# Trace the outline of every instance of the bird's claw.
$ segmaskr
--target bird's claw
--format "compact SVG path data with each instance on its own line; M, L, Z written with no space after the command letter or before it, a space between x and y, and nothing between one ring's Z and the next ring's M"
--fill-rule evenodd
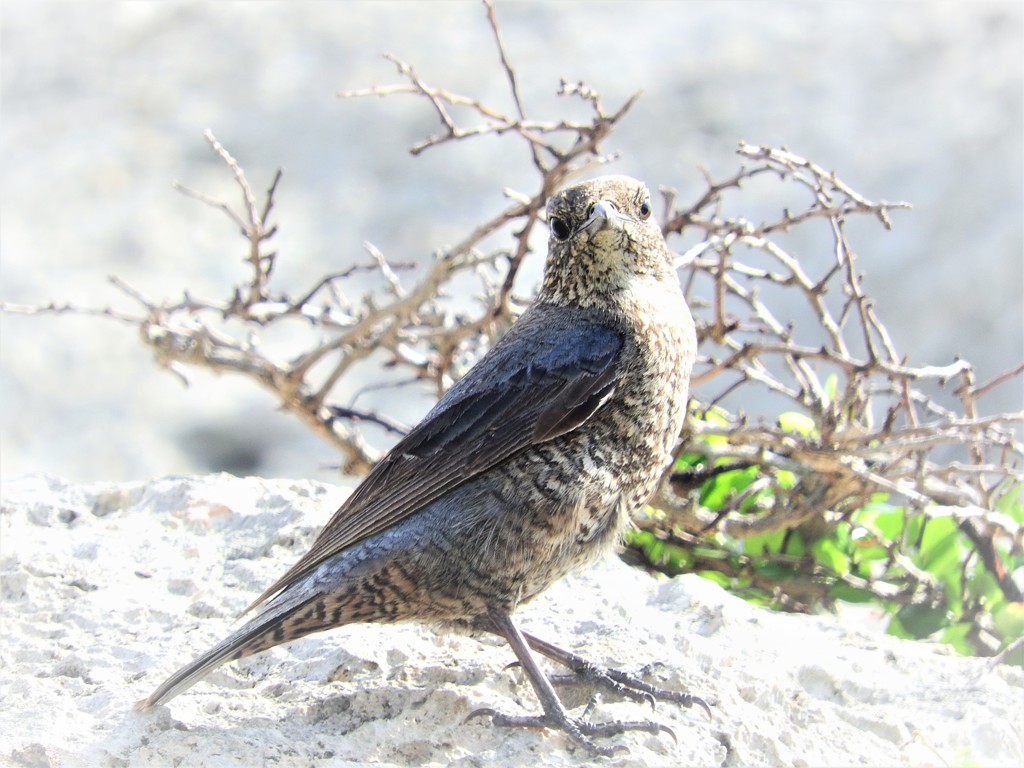
M652 711L656 709L657 698L650 692L637 689L631 686L620 683L605 675L595 674L590 671L579 673L573 673L548 676L552 684L564 686L579 685L598 686L609 692L624 698L643 704L650 704Z
M653 712L657 701L668 701L688 707L696 705L704 709L710 719L712 715L709 704L703 699L697 696L652 685L634 675L615 669L605 668L588 663L572 667L574 673L565 675L550 675L549 680L556 685L589 685L598 686L619 696L642 703L650 703Z
M481 708L470 713L466 720L481 716L488 716L495 726L506 727L549 728L563 731L578 744L594 754L601 756L613 756L619 753L628 752L628 748L621 744L606 746L597 745L590 737L605 737L617 735L630 731L640 731L652 734L666 733L678 744L678 740L673 730L663 724L648 720L626 721L610 721L599 723L590 722L589 717L596 701L592 699L579 718L571 717L567 712L556 712L530 716L514 716L499 712L491 708Z
M499 714L497 710L487 707L479 708L469 713L462 722L467 723L471 720L478 717L493 717Z

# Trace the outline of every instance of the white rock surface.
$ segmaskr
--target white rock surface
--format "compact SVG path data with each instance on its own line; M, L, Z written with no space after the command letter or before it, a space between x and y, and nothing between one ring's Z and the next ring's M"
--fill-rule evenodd
M1024 765L1024 672L946 653L942 648L851 631L830 617L783 615L752 607L697 576L658 581L613 559L557 586L520 612L520 626L600 662L631 668L658 661L651 674L668 687L689 689L714 701L713 716L663 703L652 716L672 727L679 739L632 734L618 739L630 752L595 761L559 734L495 729L483 719L463 720L480 706L521 714L538 709L531 689L517 669L505 670L513 653L498 640L440 636L421 626L351 626L308 638L223 668L166 706L145 714L131 710L164 676L227 632L233 619L264 586L298 556L347 491L314 482L274 481L217 476L164 478L146 483L75 485L40 476L4 481L1 528L3 621L0 691L0 766L239 766L450 765L459 766L888 765ZM632 719L652 714L635 703L604 700L597 715ZM567 705L583 706L586 695L564 691Z

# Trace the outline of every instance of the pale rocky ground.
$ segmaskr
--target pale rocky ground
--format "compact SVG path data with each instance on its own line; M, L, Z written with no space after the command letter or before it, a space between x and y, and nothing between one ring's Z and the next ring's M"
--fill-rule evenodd
M352 626L314 636L222 668L166 706L145 714L130 708L168 673L225 634L243 607L299 555L347 491L310 481L244 479L212 475L169 477L144 483L75 485L42 475L5 482L0 520L3 637L0 646L0 766L205 766L477 766L878 765L991 766L1024 764L1024 671L957 656L940 647L851 630L830 617L783 615L750 606L697 576L656 580L613 559L559 584L520 612L520 626L601 662L634 669L654 661L653 680L700 694L713 703L713 716L663 703L653 712L638 704L605 700L598 716L633 718L649 715L671 727L679 738L632 735L617 738L630 753L595 761L558 734L494 729L484 720L463 721L480 706L521 714L537 710L532 690L516 669L503 669L514 657L500 641L438 635L420 626ZM586 696L568 693L566 703L582 707Z

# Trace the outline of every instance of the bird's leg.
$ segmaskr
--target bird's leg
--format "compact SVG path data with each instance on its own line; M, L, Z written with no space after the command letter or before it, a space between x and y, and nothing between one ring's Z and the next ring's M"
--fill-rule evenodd
M547 677L537 663L524 636L514 624L509 616L502 613L492 612L489 617L493 625L493 631L506 639L526 673L539 699L544 711L543 715L527 716L512 716L487 708L476 710L469 717L490 716L495 725L509 727L555 728L564 731L576 742L596 755L610 756L627 748L621 746L605 747L595 744L589 736L609 736L635 730L655 734L664 731L675 738L674 733L664 725L648 720L593 723L588 719L592 706L588 705L582 717L574 718L564 708Z
M709 705L701 698L691 694L666 689L654 686L642 680L637 676L615 669L602 667L587 660L578 655L547 642L528 633L522 633L524 639L530 648L573 671L572 675L550 677L549 681L558 684L584 684L602 687L626 698L653 704L658 700L670 701L688 707L695 705L702 707L710 718L711 712Z

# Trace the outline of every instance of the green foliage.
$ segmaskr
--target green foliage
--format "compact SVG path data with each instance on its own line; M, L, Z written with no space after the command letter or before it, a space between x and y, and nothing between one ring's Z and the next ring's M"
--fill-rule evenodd
M732 528L711 525L699 536L674 529L668 513L650 509L649 525L630 533L628 543L641 551L649 563L668 573L695 572L752 601L779 609L809 611L841 601L872 604L887 617L887 631L897 637L946 643L964 655L997 653L1024 635L1024 602L1009 601L992 567L993 555L1007 575L1024 570L1024 553L1010 536L991 538L992 551L988 562L952 508L930 505L920 509L896 502L881 492L829 524L803 525L740 536ZM794 488L798 478L786 470L739 464L734 457L722 458L724 437L714 435L700 438L676 462L675 471L693 473L702 468L708 476L690 496L702 517L720 521L726 512L745 520L776 500L775 496ZM998 495L993 511L1010 526L1024 522L1021 484L1007 484ZM788 413L778 420L785 430L807 435L814 425L800 414ZM713 424L722 418L711 411L704 417ZM716 458L708 460L701 448L713 448ZM1024 666L1019 652L1006 660Z

